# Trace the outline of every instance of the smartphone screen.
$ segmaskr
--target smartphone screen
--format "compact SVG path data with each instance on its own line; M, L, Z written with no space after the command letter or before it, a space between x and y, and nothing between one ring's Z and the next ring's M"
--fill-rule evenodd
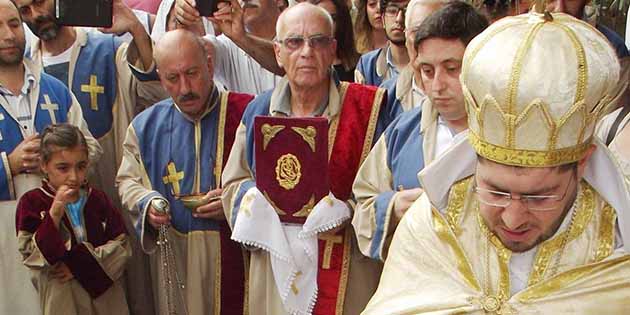
M113 11L113 0L55 0L55 16L59 25L72 26L99 27L112 27Z
M196 8L201 16L209 17L213 15L213 13L217 11L218 10L217 6L218 2L218 0L196 0Z

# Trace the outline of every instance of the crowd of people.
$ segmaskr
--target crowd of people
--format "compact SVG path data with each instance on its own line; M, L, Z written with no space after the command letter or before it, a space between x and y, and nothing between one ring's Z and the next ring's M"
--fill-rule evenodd
M112 27L98 28L61 25L55 17L55 0L0 0L0 220L2 224L0 266L0 314L51 315L154 314L297 315L510 314L625 314L630 308L630 95L630 55L621 35L586 15L587 0L490 0L472 3L461 0L232 0L218 2L209 17L196 10L201 0L112 0ZM304 141L304 154L287 131ZM298 203L298 212L284 206Z

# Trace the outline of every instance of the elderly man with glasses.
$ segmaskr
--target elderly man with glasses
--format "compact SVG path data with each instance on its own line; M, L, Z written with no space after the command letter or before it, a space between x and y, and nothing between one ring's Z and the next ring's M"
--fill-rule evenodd
M336 42L333 38L332 19L326 11L309 3L301 3L286 10L278 20L275 50L278 63L286 72L286 76L275 89L259 95L246 109L222 178L224 184L223 201L227 219L233 230L232 238L250 247L251 257L249 280L249 308L262 315L293 314L358 314L374 291L380 272L380 264L362 257L356 245L356 240L349 225L351 214L351 185L359 166L372 145L388 124L397 110L390 109L385 102L385 90L335 80L331 68L335 55ZM329 141L325 156L329 156L328 168L316 171L328 173L330 194L312 207L303 225L281 223L277 211L263 195L256 183L256 169L260 170L253 141L256 134L254 116L269 116L297 118L319 116L327 118L330 132L325 136ZM304 178L311 185L318 185L312 179ZM293 233L297 227L302 234ZM306 231L310 225L317 228Z
M620 67L615 52L602 34L585 23L565 14L536 11L527 15L505 18L493 24L470 42L464 54L460 79L468 114L468 138L457 142L438 160L423 170L419 176L425 192L405 214L394 235L378 290L362 315L447 313L491 314L627 314L630 282L630 223L628 213L630 198L622 173L606 147L593 137L595 126L614 100ZM562 57L563 64L544 56Z

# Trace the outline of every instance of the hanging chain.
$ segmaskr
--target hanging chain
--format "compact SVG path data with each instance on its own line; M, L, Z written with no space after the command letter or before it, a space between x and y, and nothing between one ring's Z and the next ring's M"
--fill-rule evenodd
M165 290L167 309L169 315L178 315L176 303L176 298L180 299L184 315L188 315L186 302L182 291L185 289L184 282L180 279L173 250L168 235L170 225L166 224L160 226L157 244L159 249L159 261L161 273L164 277L163 287ZM156 209L158 212L169 213L169 206L166 200L160 199L155 199L151 202L154 209Z
M582 195L580 191L580 187L578 183L577 188L577 195L576 200L572 206L573 210L568 227L567 227L564 235L562 238L560 248L549 274L551 277L556 275L560 266L562 258L565 252L566 247L568 243L574 228L576 217L582 203Z

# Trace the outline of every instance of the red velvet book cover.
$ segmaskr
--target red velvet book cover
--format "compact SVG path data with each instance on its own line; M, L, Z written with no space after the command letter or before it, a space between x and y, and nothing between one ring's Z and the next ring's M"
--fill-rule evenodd
M281 222L303 224L316 203L329 193L328 165L328 122L326 118L319 117L299 118L290 118L263 116L256 116L254 123L254 134L256 185L275 209L280 218Z

